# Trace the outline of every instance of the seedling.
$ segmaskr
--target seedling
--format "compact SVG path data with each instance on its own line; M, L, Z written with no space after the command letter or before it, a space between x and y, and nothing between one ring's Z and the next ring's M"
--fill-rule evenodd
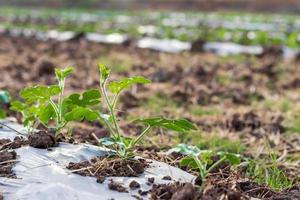
M20 97L24 99L24 103L19 101L12 102L11 110L22 112L23 118L23 123L30 133L31 133L35 130L37 126L41 124L49 130L54 130L56 137L64 127L71 121L80 121L84 119L92 121L96 120L98 117L98 113L91 110L91 106L97 105L100 101L100 94L98 90L92 89L84 92L82 95L75 93L67 97L64 97L65 83L67 77L72 73L73 69L70 67L63 69L56 69L55 74L58 84L56 85L47 86L39 85L23 89L20 93Z
M100 76L100 89L103 99L103 101L109 112L109 114L101 114L100 119L107 127L110 133L110 138L104 138L99 140L100 145L112 150L113 154L117 155L122 158L130 158L134 157L133 149L136 144L140 143L146 134L148 134L153 127L160 127L168 130L180 132L184 132L197 129L192 123L185 119L174 120L170 119L166 119L161 117L147 118L139 118L133 122L142 123L146 125L146 128L140 133L138 137L134 138L125 137L122 135L122 131L119 126L119 121L117 117L116 110L116 106L119 97L124 90L129 89L132 85L137 84L147 84L151 82L151 81L141 76L136 76L128 78L124 78L118 81L112 81L108 83L109 78L110 74L110 70L106 66L99 64Z
M222 163L226 161L233 165L236 165L240 163L240 155L226 152L218 152L216 153L212 151L208 150L201 150L198 148L194 146L189 146L185 144L179 144L178 146L170 150L170 152L175 152L180 153L185 156L185 157L181 159L180 164L181 166L185 166L190 168L193 169L197 169L199 172L199 177L201 178L201 182L200 189L202 191L204 187L208 174ZM212 158L216 156L220 157L219 158L219 160L215 162L213 162Z
M3 118L7 117L6 116L6 112L2 109L2 105L5 104L9 103L10 101L10 96L8 92L3 90L0 90L0 119Z

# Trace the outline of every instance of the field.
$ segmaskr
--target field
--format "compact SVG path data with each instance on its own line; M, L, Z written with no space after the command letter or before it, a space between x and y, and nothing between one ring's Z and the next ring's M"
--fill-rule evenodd
M112 176L136 176L136 170L131 167L136 165L132 155L163 162L189 173L197 177L192 184L173 181L163 184L154 184L149 191L142 191L130 198L143 199L290 199L300 199L300 22L300 16L292 14L254 14L234 12L203 13L199 12L176 12L166 11L156 12L102 11L42 9L33 12L25 8L1 7L0 12L0 67L2 75L0 82L0 89L10 92L10 102L3 100L2 108L8 117L14 117L18 123L27 125L25 112L30 112L33 121L30 128L37 128L43 131L31 133L14 140L0 139L0 173L2 177L14 178L14 165L18 155L8 156L14 149L32 147L49 148L63 142L76 145L84 143L103 146L117 152L113 157L102 157L86 162L72 162L65 166L71 171L84 176L95 176L98 182ZM39 111L49 109L48 100L44 101L47 95L34 90L27 96L21 92L24 88L36 85L56 85L55 68L63 69L69 66L73 66L73 73L66 78L63 96L68 96L75 92L82 93L92 88L100 91L99 97L92 97L105 103L105 88L102 84L107 66L110 70L110 81L120 80L125 77L143 76L147 79L126 79L127 82L114 82L117 86L127 90L121 95L117 94L119 104L111 114L110 109L114 102L106 107L85 103L69 109L85 109L83 113L63 116L64 110L50 116L44 122ZM127 188L112 181L108 188L122 192L135 188L133 183ZM154 128L141 140L136 140L145 126L140 123L131 123L136 120ZM96 109L109 114L108 119L102 114L95 118L91 117ZM72 118L68 124L59 128L59 116L65 120ZM24 110L16 106L15 100L28 103ZM139 161L139 170L148 170L145 161ZM4 198L13 195L0 185ZM60 95L57 100L57 108L64 105ZM117 89L111 86L107 95L112 95ZM153 116L166 121L150 122ZM137 141L134 146L127 147L127 141ZM102 37L114 33L113 40ZM152 40L142 42L145 38L158 40L157 44ZM48 127L57 127L54 137L53 130ZM96 34L93 40L88 35L92 33ZM77 101L86 101L83 96ZM109 137L113 138L109 140L100 140ZM4 119L2 129L6 127ZM114 121L114 117L122 120ZM163 177L167 180L173 177ZM184 123L178 119L185 119ZM131 170L125 169L129 165Z

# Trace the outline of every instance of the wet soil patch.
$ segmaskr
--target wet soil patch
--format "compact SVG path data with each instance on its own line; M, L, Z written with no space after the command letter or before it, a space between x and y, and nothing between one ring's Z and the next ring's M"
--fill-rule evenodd
M14 151L9 151L5 150L0 152L0 175L1 177L16 178L16 177L13 171L12 170L13 167L17 161L16 162L17 153Z
M107 157L103 156L101 157L93 158L93 159L76 163L71 162L66 168L70 170L74 173L79 174L83 176L92 176L97 178L97 182L102 183L106 177L116 176L117 177L137 177L145 171L149 164L146 160L142 159L123 159L115 157Z
M42 130L42 131L37 132L33 134L28 137L29 143L29 145L36 148L45 149L52 147L54 147L58 145L56 141L55 136L51 133Z

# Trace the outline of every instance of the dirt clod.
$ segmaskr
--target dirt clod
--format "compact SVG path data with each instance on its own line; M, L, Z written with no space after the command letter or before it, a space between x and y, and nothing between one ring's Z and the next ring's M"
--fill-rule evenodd
M40 131L33 134L28 137L29 141L29 145L36 148L45 149L56 146L56 142L55 138L52 134L45 131Z
M135 189L140 188L140 184L136 181L134 180L132 181L131 181L129 185L130 189L134 190Z
M168 175L166 176L165 176L161 179L166 180L172 180L172 177Z
M108 185L108 187L110 190L114 190L115 191L128 193L127 189L119 183L115 182L114 182L112 179Z
M12 170L13 167L16 162L16 159L17 155L15 151L1 151L0 154L0 176L3 177L15 178L15 175L13 171Z

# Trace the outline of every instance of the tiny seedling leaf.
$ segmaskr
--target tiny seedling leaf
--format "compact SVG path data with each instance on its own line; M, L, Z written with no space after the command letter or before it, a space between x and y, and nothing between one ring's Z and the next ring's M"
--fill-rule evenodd
M151 81L141 76L133 76L135 77L128 78L124 78L119 81L115 81L110 83L109 85L109 89L112 93L117 94L121 92L122 90L130 88L133 84L146 84L151 82Z
M141 122L147 124L152 127L161 127L170 130L180 132L184 132L192 130L196 130L196 128L194 124L185 119L174 120L162 118L161 117L157 117L155 118L139 119L135 121L137 122Z
M187 156L183 158L180 160L180 166L184 167L188 167L192 169L194 169L198 168L197 164L194 158L192 157L194 156Z
M179 144L174 148L170 149L169 152L170 153L174 152L179 153L183 155L189 155L200 156L198 155L202 152L201 151L198 147L194 146L190 146L186 144Z
M73 68L72 67L68 67L64 69L62 69L56 68L55 71L56 78L60 81L64 80L65 78L73 72Z
M225 152L218 152L218 154L221 158L225 157L225 159L233 165L235 165L240 164L241 160L241 156L238 154L231 153Z
M110 74L110 69L106 67L106 66L102 64L98 64L98 66L100 73L101 84L103 84L108 78Z

